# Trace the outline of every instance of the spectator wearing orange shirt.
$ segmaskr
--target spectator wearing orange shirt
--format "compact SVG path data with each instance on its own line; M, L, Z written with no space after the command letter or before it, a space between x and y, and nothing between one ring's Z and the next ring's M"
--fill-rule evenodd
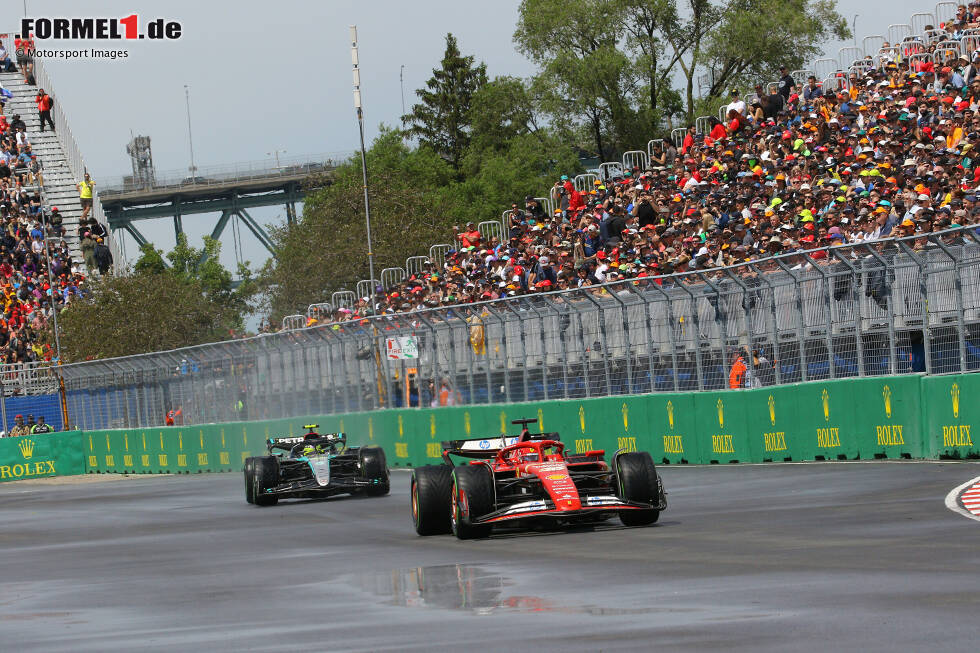
M744 384L747 367L741 351L736 352L729 376L729 387L732 389L738 389L743 388Z

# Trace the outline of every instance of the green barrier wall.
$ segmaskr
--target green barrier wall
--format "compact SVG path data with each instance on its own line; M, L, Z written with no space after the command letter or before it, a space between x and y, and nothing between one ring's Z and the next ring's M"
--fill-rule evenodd
M922 377L921 402L924 413L924 430L923 437L924 455L931 458L947 457L955 459L980 456L980 446L976 427L980 422L980 374L936 377Z
M82 452L82 432L73 431L0 439L0 482L42 477L83 474L87 471Z
M973 429L980 421L980 373L934 377L907 376L829 381L728 392L672 393L501 405L394 410L215 425L64 433L32 438L33 450L23 453L19 439L0 439L0 480L73 473L192 473L240 470L245 457L264 454L266 438L272 435L301 435L304 423L319 423L321 431L346 431L352 445L383 445L390 465L397 467L415 466L440 461L442 440L489 437L517 431L510 420L535 416L540 431L558 431L570 450L649 450L657 462L674 464L899 458L963 458L980 456Z

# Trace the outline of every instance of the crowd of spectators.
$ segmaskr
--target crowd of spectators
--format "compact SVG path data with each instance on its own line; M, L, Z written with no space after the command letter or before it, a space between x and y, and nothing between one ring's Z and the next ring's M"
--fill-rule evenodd
M65 237L63 218L57 207L44 205L42 201L43 162L33 151L31 141L33 134L20 114L7 115L0 102L0 312L0 364L51 361L56 357L49 343L49 321L52 316L52 301L60 309L85 294L89 269L73 261ZM84 222L78 236L97 230L99 240L106 236L104 227ZM50 111L50 104L39 102L39 111ZM93 258L92 268L99 267ZM45 252L45 235L49 251ZM5 99L12 94L7 90Z
M909 53L935 50L935 45L905 43L900 47L883 46L879 66L840 78L833 88L823 88L816 79L794 80L784 66L769 95L760 85L749 103L733 88L725 122L715 120L708 134L690 127L679 148L668 142L654 152L648 167L630 169L581 191L566 174L554 183L555 212L551 216L531 195L511 205L502 238L484 236L473 223L454 229L444 265L426 262L422 271L371 298L361 297L353 307L340 308L322 321L344 321L384 312L401 312L594 285L624 279L655 277L662 284L670 274L710 269L778 255L791 255L790 266L811 266L801 251L819 264L828 260L828 248L889 238L918 236L913 246L924 247L931 232L980 223L980 50L963 57L955 53L934 66L909 62ZM945 28L950 34L979 22L980 3L973 3Z

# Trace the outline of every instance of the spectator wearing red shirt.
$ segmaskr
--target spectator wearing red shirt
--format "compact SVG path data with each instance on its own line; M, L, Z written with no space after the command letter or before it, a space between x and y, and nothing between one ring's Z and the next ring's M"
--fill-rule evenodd
M55 126L51 118L51 110L53 106L53 99L41 88L36 95L35 100L39 112L40 124L40 132L44 131L45 121L49 124L52 131L55 131Z
M461 247L477 247L480 245L481 235L472 221L466 224L466 231L459 233L458 227L454 227L454 231L457 232Z

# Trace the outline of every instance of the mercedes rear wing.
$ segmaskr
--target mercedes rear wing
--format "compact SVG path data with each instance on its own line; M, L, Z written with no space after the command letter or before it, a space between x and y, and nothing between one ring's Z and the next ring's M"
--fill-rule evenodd
M337 443L346 444L347 436L344 432L320 434L313 436L308 435L292 437L271 437L267 439L267 443L270 448L276 448L288 450L294 445L305 442L310 444Z

